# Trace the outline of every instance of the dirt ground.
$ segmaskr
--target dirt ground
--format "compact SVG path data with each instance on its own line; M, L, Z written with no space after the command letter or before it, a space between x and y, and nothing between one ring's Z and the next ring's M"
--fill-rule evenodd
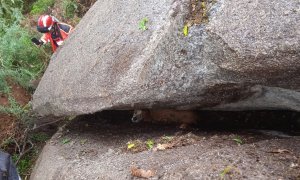
M136 176L143 176L152 179L274 179L300 179L300 137L297 129L276 129L275 127L271 130L253 129L252 126L236 128L208 128L207 123L202 124L204 128L198 127L187 129L181 129L176 126L141 123L135 124L131 122L123 115L118 114L111 120L107 120L106 116L91 115L78 118L62 129L47 143L40 157L30 179L36 180L41 179L49 180L60 179L140 179ZM211 115L207 113L204 117L216 117L219 115ZM290 118L295 116L285 114L284 118ZM268 114L265 114L271 121L272 117ZM279 120L283 118L277 114ZM247 121L251 121L248 115Z
M10 84L12 91L12 96L15 98L16 102L17 102L22 106L26 105L31 99L31 95L23 88L19 85L15 83L11 82L8 84Z
M2 144L7 138L11 137L15 137L18 132L18 125L15 117L4 114L0 114L0 144Z
M22 134L20 134L20 127L17 119L15 116L8 114L0 113L0 145L8 138L20 138L17 136L22 136ZM11 89L12 95L11 93L12 96L21 106L25 106L30 100L31 99L31 95L23 88L10 80L9 79L9 84ZM0 105L3 106L7 106L11 105L9 103L8 96L0 93Z

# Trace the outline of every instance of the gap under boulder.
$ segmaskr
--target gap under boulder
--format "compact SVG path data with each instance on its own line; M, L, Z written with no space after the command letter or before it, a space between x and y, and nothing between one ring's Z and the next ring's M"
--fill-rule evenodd
M136 123L130 122L134 111L104 111L95 114L80 116L59 130L46 145L40 157L30 179L97 179L131 179L136 176L149 175L154 179L197 179L205 178L214 179L227 178L284 179L296 179L300 177L300 158L299 113L290 111L281 111L217 112L209 111L199 112L205 120L194 126L182 130L178 125L169 125L145 122Z

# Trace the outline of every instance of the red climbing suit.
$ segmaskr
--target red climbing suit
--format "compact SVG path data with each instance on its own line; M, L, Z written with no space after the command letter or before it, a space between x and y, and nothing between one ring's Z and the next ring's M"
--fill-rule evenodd
M55 52L58 47L58 46L62 45L64 41L73 30L73 27L70 25L63 23L59 22L55 17L47 15L44 15L40 17L38 21L38 28L37 26L38 31L44 33L40 40L40 41L44 43L42 44L50 42L52 47L53 52Z

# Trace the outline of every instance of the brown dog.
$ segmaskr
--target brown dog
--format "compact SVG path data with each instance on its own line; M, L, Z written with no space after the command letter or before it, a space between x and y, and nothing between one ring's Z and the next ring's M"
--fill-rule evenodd
M149 122L155 122L169 124L188 124L186 125L196 124L198 117L197 113L195 111L189 110L179 110L165 109L162 109L158 110L135 110L132 118L132 122L138 122L142 121Z

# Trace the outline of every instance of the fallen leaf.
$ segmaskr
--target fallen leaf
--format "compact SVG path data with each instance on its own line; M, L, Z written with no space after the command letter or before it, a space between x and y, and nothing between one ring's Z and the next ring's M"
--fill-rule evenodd
M134 143L130 143L127 145L127 149L130 149L134 147L136 145Z
M152 170L148 170L140 169L136 167L131 167L131 175L136 177L145 178L149 178L154 176L155 174L156 173Z
M188 35L188 25L185 25L183 29L183 33L185 37L186 36Z
M146 142L143 142L139 140L135 140L133 141L129 141L127 144L127 150L133 153L141 152L147 150L147 147Z

